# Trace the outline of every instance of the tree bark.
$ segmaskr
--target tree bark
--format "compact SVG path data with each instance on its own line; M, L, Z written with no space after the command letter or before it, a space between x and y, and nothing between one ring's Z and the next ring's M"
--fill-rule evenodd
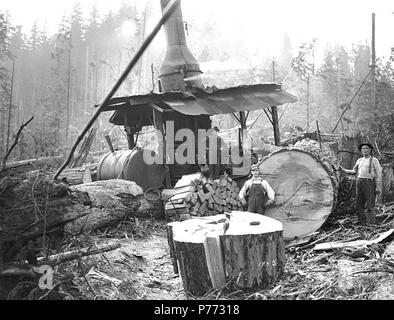
M99 229L113 225L128 217L134 217L154 219L164 219L164 207L161 199L147 200L142 189L133 182L124 180L114 180L100 181L69 187L63 183L57 181L53 182L38 175L32 175L27 179L17 182L9 182L8 186L0 197L0 208L2 212L0 216L0 244L1 252L0 259L5 262L13 260L27 243L44 235L61 235L65 232L76 234Z
M268 218L264 216L247 212L232 212L230 220L230 227L221 238L224 252L226 273L229 279L233 279L238 287L249 290L254 289L261 289L274 283L280 277L283 272L285 263L285 249L283 239L283 231L282 224L278 221Z
M93 164L85 167L72 168L66 169L59 175L59 179L64 181L71 185L77 185L85 183L84 178L87 169L88 171L89 169L91 176L91 180L96 181L97 179L97 164Z

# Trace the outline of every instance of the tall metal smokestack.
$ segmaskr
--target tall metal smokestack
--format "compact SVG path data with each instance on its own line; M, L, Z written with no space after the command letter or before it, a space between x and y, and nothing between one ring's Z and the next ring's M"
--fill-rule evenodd
M197 76L202 73L197 61L187 46L182 13L180 2L178 7L177 7L172 15L164 25L167 41L167 49L165 57L161 67L159 76L161 83L162 91L166 92L171 91L182 91L186 89L186 85L194 87L202 87L201 79ZM161 0L162 12L170 1L171 0ZM193 80L185 82L184 78L195 78Z

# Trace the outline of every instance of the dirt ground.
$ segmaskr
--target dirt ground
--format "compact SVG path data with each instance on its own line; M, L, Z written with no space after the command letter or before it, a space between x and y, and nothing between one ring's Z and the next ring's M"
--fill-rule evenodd
M137 300L173 300L186 299L181 281L180 276L174 274L173 268L170 257L165 230L159 224L159 228L143 238L136 238L130 237L125 233L123 239L103 239L99 240L94 237L97 245L116 243L122 245L118 249L95 256L83 258L84 266L78 265L79 269L83 269L88 270L84 277L79 277L79 287L86 299L106 299Z
M302 250L292 247L286 247L286 263L284 273L273 286L265 288L258 292L244 292L240 290L229 290L225 288L211 292L203 299L244 300L350 300L394 299L394 265L389 258L383 259L382 255L389 243L384 243L364 250L355 255L349 255L345 250L315 251L311 248ZM174 274L167 242L165 227L166 222L160 222L152 226L140 228L146 232L135 236L129 232L119 231L109 239L107 235L93 236L94 242L98 245L113 243L121 243L120 249L97 255L83 258L84 266L78 265L71 266L73 271L85 269L85 278L79 275L78 286L85 299L158 300L182 300L187 299L183 289L181 278ZM344 231L336 234L330 239L335 240L342 237L347 238L351 235L357 234L363 237L371 231L364 228L354 228L354 219L348 219L344 224ZM332 226L320 231L320 237L332 232Z

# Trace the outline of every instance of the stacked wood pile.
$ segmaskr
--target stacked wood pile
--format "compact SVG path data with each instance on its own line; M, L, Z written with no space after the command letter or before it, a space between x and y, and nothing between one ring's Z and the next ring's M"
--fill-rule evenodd
M285 265L285 249L283 239L283 225L278 221L255 213L232 211L234 212L208 217L201 217L181 222L173 222L168 224L168 240L173 262L175 274L179 270L186 293L196 296L202 296L211 290L221 288L227 283L246 291L260 289L274 283L282 273Z
M201 172L183 176L176 184L173 190L173 196L166 202L165 207L166 216L168 221L181 220L186 220L193 217L210 216L221 214L235 210L242 210L242 202L238 195L240 190L236 182L227 176L223 176L218 179L214 180L207 178Z

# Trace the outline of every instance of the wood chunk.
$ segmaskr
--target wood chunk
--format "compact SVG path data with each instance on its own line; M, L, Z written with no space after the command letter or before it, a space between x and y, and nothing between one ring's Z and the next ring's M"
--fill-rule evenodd
M183 177L175 184L175 188L194 185L193 184L195 180L199 181L203 178L203 174L200 172L188 175L181 176Z
M205 193L201 190L197 192L197 194L200 200L200 202L204 202L205 200Z

